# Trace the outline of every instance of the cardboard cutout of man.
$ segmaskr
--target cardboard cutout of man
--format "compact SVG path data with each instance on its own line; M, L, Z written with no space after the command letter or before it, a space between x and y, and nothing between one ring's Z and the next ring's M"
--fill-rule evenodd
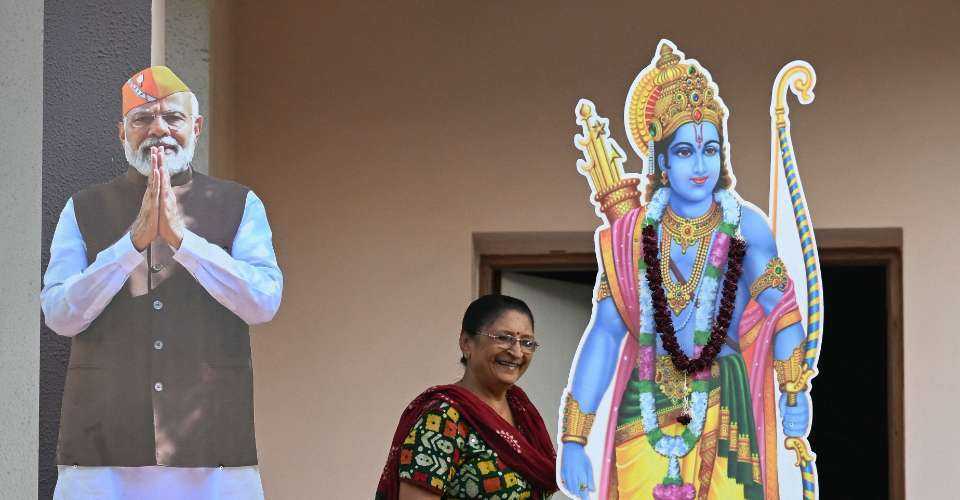
M137 73L122 86L122 118L117 127L130 169L110 182L80 190L65 205L54 234L40 302L48 325L54 332L73 339L63 398L57 456L59 473L55 499L180 498L263 499L254 434L252 367L248 326L272 320L280 304L283 282L272 243L272 234L262 202L249 188L194 172L190 165L203 124L195 95L169 68L154 65Z
M816 249L789 141L785 102L787 85L800 95L814 86L811 66L799 60L785 66L774 86L774 180L780 184L772 189L773 220L737 194L727 138L729 113L709 72L667 40L661 40L651 64L642 70L629 90L623 116L632 148L644 162L644 176L626 175L621 164L626 155L609 136L609 121L596 115L592 101L581 100L575 112L584 132L574 142L584 155L578 166L590 182L598 215L605 221L594 234L600 271L592 318L574 360L564 407L560 410L561 444L557 477L566 493L579 499L608 498L665 500L815 498L815 472L805 439L812 418L807 383L815 372L821 317Z

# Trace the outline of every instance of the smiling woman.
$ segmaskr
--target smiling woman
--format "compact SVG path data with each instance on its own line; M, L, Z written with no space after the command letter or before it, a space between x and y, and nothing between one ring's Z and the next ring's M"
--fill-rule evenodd
M394 437L375 499L502 498L545 498L555 491L555 451L541 416L522 390L515 385L529 366L539 345L535 338L533 314L522 300L502 295L486 295L472 302L464 314L459 340L464 368L464 376L455 384L432 387L416 398L404 411Z

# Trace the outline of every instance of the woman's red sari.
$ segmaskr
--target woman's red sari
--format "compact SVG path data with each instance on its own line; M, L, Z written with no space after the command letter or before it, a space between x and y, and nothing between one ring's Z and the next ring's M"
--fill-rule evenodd
M507 391L507 398L516 426L511 425L501 417L488 405L467 389L454 385L443 385L430 388L417 397L404 411L394 435L387 460L376 493L376 500L394 500L398 499L400 480L398 474L399 451L410 430L426 410L439 401L449 403L497 454L500 460L535 485L535 499L542 498L557 490L555 479L555 451L550 437L539 413L522 390L514 385Z

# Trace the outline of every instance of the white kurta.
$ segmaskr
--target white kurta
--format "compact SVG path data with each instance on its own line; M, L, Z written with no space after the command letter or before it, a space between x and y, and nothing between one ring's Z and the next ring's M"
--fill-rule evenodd
M229 254L221 248L185 229L180 247L173 256L218 302L251 325L267 322L275 315L281 300L283 281L272 243L272 234L262 201L251 190L247 197L241 222ZM81 334L99 315L121 289L131 273L145 258L134 247L129 233L99 253L93 263L89 263L71 198L63 209L52 240L50 261L44 277L41 304L46 323L55 333L70 337ZM263 492L258 467L188 468L154 466L144 467L92 467L60 466L54 500L185 499L263 499Z

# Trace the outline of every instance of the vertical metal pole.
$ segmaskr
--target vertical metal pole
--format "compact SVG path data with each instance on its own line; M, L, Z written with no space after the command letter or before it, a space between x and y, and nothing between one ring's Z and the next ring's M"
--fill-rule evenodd
M165 65L165 0L152 0L151 13L151 65Z

